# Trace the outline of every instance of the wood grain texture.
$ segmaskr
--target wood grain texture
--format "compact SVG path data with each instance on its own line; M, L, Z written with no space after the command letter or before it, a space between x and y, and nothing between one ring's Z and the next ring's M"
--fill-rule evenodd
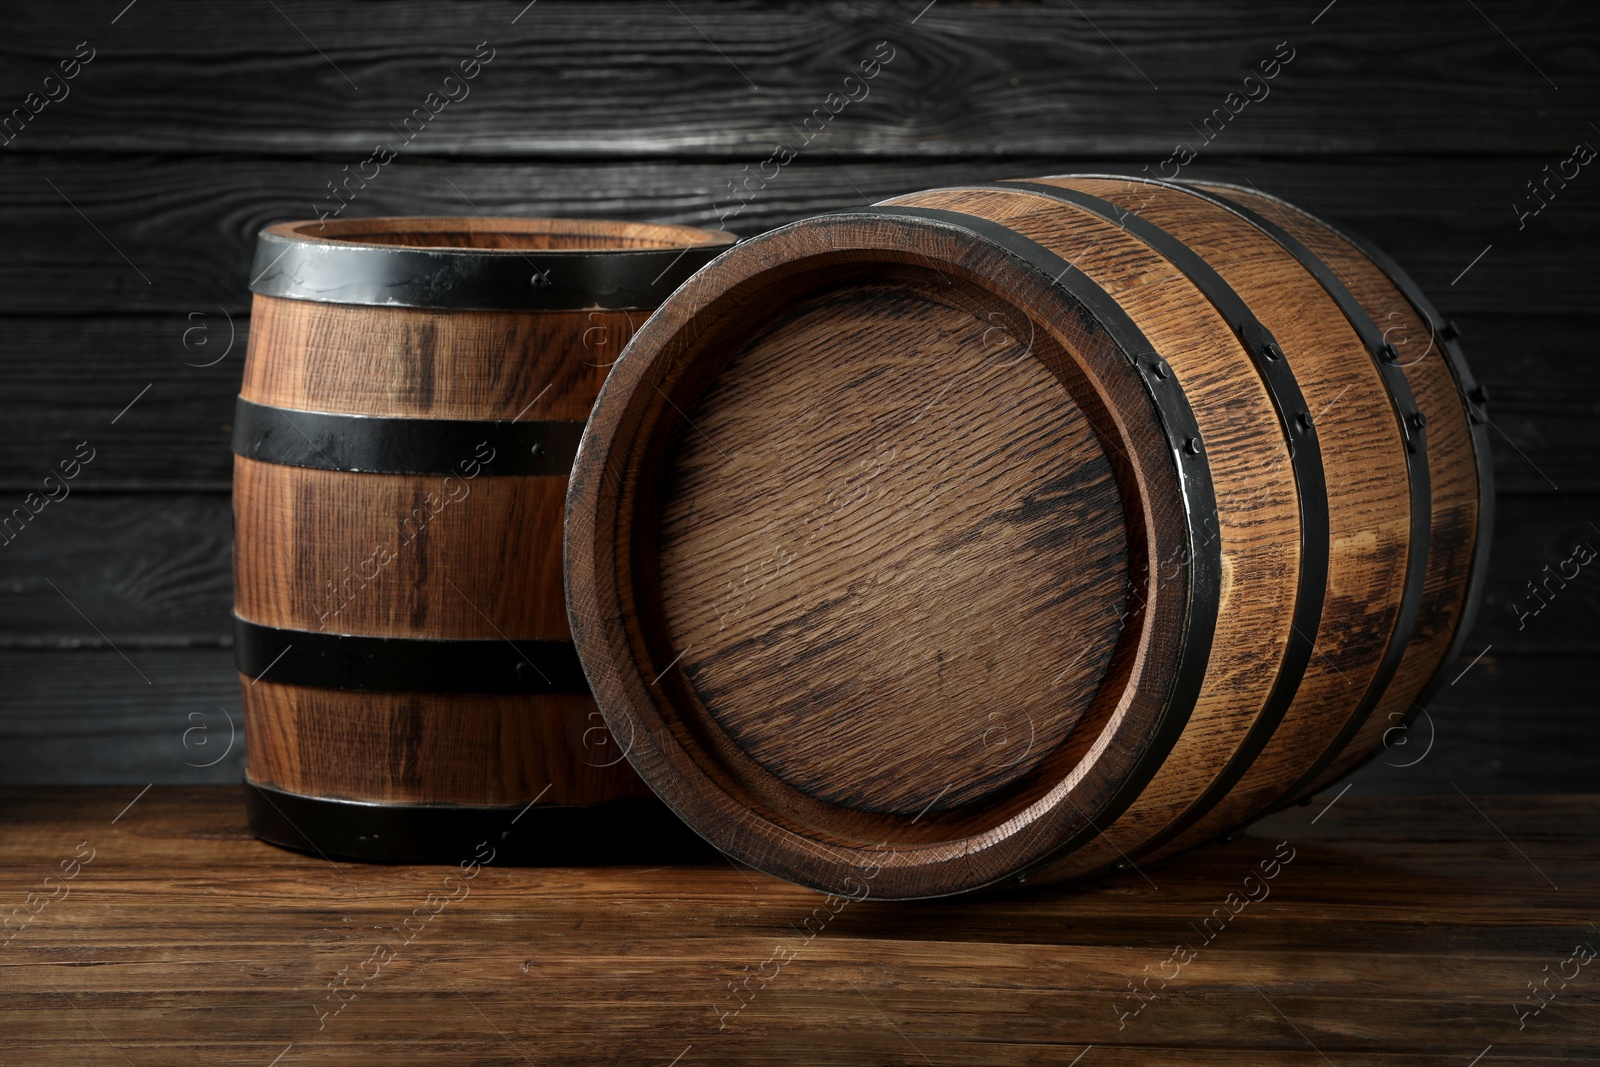
M566 544L574 631L610 725L660 735L658 751L634 757L642 774L693 826L738 857L816 888L836 891L843 850L917 844L885 895L934 896L1009 877L1060 880L1173 849L1246 823L1320 774L1387 697L1407 707L1456 632L1465 571L1459 511L1477 489L1463 423L1434 455L1409 459L1397 402L1349 311L1278 240L1229 208L1190 191L1111 178L1052 178L1162 228L1209 264L1269 331L1303 394L1281 417L1250 354L1195 281L1115 221L1028 189L952 188L894 198L886 209L943 212L932 219L841 215L805 222L736 248L670 301L630 347L629 373L611 378L573 487ZM1037 616L1039 591L1056 586L1064 624L1099 661L1106 591L1064 550L1007 557L951 552L1059 465L1082 467L1069 440L1040 438L1039 424L1058 421L1020 378L1012 408L994 402L1012 383L986 379L947 405L941 366L924 382L929 353L967 373L984 357L982 320L940 309L939 298L981 304L982 285L945 275L927 234L969 221L959 240L1022 258L1038 247L1061 258L1032 266L1058 286L1072 269L1117 303L1138 337L1136 362L1181 388L1200 435L1162 450L1203 456L1211 488L1187 500L1205 554L1217 553L1220 584L1201 593L1215 613L1198 688L1159 694L1183 726L1167 735L1079 711L1117 698L1123 676L1095 668L1072 680L1047 713L980 623ZM1013 296L1002 338L1047 336L1048 347L1020 349L1042 371L1066 363L1066 384L1097 374L1076 346L1054 340L1060 313ZM1304 537L1326 538L1327 572L1306 666L1287 660ZM975 761L960 740L1003 710L1026 718L1029 762L1003 776ZM1058 826L1045 856L993 848L1015 834L1020 804L1072 806L1096 832L1086 839ZM1327 495L1298 500L1285 421L1316 423ZM1145 753L1154 773L1130 768L1115 801L1100 791L1092 749L1103 743ZM1418 634L1402 602L1423 595L1429 523L1444 517L1428 628ZM1106 508L1085 486L1071 488L1085 499L1082 550L1114 569L1093 516ZM1089 419L1109 455L1127 456L1115 428L1150 416L1114 407L1112 419ZM1409 466L1433 461L1445 472L1446 500L1437 513ZM782 787L717 781L706 765L757 765ZM1188 645L1142 637L1139 659L1182 663ZM902 417L930 389L945 418L930 427ZM943 850L957 845L984 858L952 879ZM1134 590L1160 565L1132 554L1123 565ZM918 285L899 279L907 257L941 274ZM916 831L865 814L922 816L941 813ZM946 453L932 473L916 462L893 465L903 446L908 457ZM1021 641L1033 666L1058 660L1046 646ZM771 260L787 268L792 285L773 286ZM934 652L935 678L907 668ZM877 224L874 241L852 244L855 230ZM976 654L949 669L946 650ZM1139 496L1119 464L1123 497ZM805 521L822 500L827 524Z
M1309 664L1290 708L1241 779L1184 841L1204 840L1261 811L1310 769L1346 724L1376 675L1377 666L1392 636L1406 582L1411 500L1408 492L1405 451L1386 388L1353 327L1314 279L1279 244L1228 212L1181 191L1136 183L1076 178L1050 180L1099 196L1171 233L1207 261L1242 298L1279 343L1312 414L1317 430L1327 487L1330 543L1326 600ZM1252 469L1237 490L1249 497L1291 476L1286 462Z
M357 693L245 680L244 725L249 743L251 781L299 794L384 804L449 803L483 807L520 806L536 798L543 804L594 804L625 797L649 797L649 791L626 763L625 753L606 730L592 698L585 695L510 696L475 694Z
M561 594L561 521L566 479L554 477L482 475L469 481L438 476L355 474L276 465L237 457L235 501L235 605L240 617L264 625L314 631L381 636L535 639L569 639Z
M251 320L236 316L231 323L214 307L196 314L9 318L0 332L0 399L11 431L0 439L0 492L12 491L12 506L81 441L88 439L99 453L73 483L73 493L137 490L161 493L228 490L233 468L229 450L234 398L239 389ZM1584 356L1600 321L1585 314L1537 315L1479 313L1454 300L1448 277L1429 295L1452 311L1476 377L1490 389L1495 483L1500 494L1600 491L1600 467L1592 462L1586 436L1600 421L1600 364ZM631 326L584 336L586 358L608 366L643 319L635 315ZM152 388L115 423L111 422L148 384Z
M818 799L862 810L912 815L966 805L1028 775L1071 731L1101 684L1129 612L1125 521L1111 466L1083 415L1032 349L1047 342L1019 330L1005 306L964 306L935 275L895 279L874 274L842 281L785 313L741 350L687 416L699 432L683 435L660 531L661 598L682 671L732 742L783 781Z
M641 311L506 312L389 308L354 313L347 306L256 296L251 320L253 347L238 394L257 403L304 410L419 418L541 419L584 420L608 368L646 313ZM448 343L448 353L434 350Z
M100 449L65 503L53 504L0 552L0 646L29 649L79 646L83 660L65 668L56 654L1 660L7 780L117 774L140 785L165 769L160 701L110 680L128 667L44 579L60 585L115 645L143 664L139 650L226 644L228 442L243 353L250 243L263 223L307 216L345 165L357 166L475 42L489 38L499 57L365 189L346 214L504 212L715 222L731 181L755 170L877 39L892 42L897 59L728 224L744 232L924 187L1065 169L1156 169L1258 59L1286 39L1299 50L1265 101L1251 103L1182 175L1255 183L1378 239L1462 327L1475 372L1492 390L1500 530L1488 607L1468 656L1492 650L1434 709L1463 716L1465 749L1453 768L1496 788L1587 787L1588 653L1596 639L1593 587L1578 581L1519 631L1512 608L1541 566L1560 562L1600 515L1589 494L1599 487L1600 364L1591 358L1597 202L1585 176L1520 229L1512 204L1527 201L1525 183L1590 140L1595 12L1579 3L1517 9L1480 2L1487 20L1449 0L1311 10L1296 2L999 5L942 0L919 18L922 0L783 5L680 2L687 19L651 0L597 6L545 0L511 24L524 5L480 1L270 5L142 0L129 11L69 0L8 8L0 78L10 108L86 36L99 56L5 151L0 209L8 251L0 266L0 487L10 508L83 439ZM234 687L224 655L206 651L176 703ZM207 369L227 333L226 310L240 329L233 354ZM1484 691L1461 692L1491 662L1501 671ZM324 54L362 86L352 90Z
M142 648L116 641L128 658L108 647L0 650L0 680L8 697L0 705L0 779L14 784L89 783L236 783L243 768L244 742L237 677L231 648ZM1573 631L1593 633L1600 594L1574 587L1575 600L1555 603L1528 626L1521 648L1475 638L1454 668L1461 680L1446 689L1411 730L1389 738L1389 748L1353 776L1351 795L1414 795L1452 791L1452 782L1487 793L1583 791L1593 780L1587 761L1558 755L1585 752L1592 724L1585 713L1593 701L1586 671L1597 651L1563 639ZM152 681L147 685L129 664L129 659ZM603 752L588 757L603 763L612 757ZM1502 602L1490 611L1512 615ZM229 718L237 738L229 748ZM596 733L590 744L607 740Z
M1301 788L1308 793L1339 778L1380 745L1385 734L1403 720L1425 685L1440 667L1465 611L1467 582L1479 536L1480 495L1489 490L1478 483L1474 442L1468 420L1469 405L1432 332L1445 324L1429 324L1376 265L1328 228L1290 207L1248 192L1227 189L1226 194L1289 229L1335 271L1395 347L1420 410L1427 416L1431 508L1429 554L1423 594L1414 630L1392 684L1361 729L1321 776Z
M235 457L235 615L248 622L288 630L404 639L569 640L562 584L561 533L566 477L500 474L507 464L486 441L438 473L385 474L316 469ZM647 793L614 744L608 758L586 759L585 740L607 737L590 697L578 693L496 696L472 693L472 678L461 678L462 693L359 692L240 677L251 782L295 794L389 805L450 804L482 807L587 804ZM607 373L603 356L633 327L630 312L467 312L318 302L257 296L240 398L269 408L303 410L379 418L582 421ZM315 248L347 243L353 256L374 255L384 246L607 252L682 246L728 238L682 227L565 219L404 218L284 224L270 233Z
M831 157L1141 154L1155 164L1192 130L1285 41L1295 57L1204 151L1227 155L1292 153L1322 157L1403 146L1417 154L1567 151L1590 115L1578 101L1597 84L1586 42L1600 30L1594 11L1577 4L1490 15L1539 67L1533 68L1482 18L1464 19L1449 0L1331 12L1312 26L1303 5L1280 0L1198 6L1171 0L1126 8L1110 2L1005 6L945 0L919 18L918 6L887 0L836 5L682 2L679 11L643 0L590 4L543 0L537 13L481 0L440 7L418 0L376 6L293 3L242 10L223 1L141 0L144 9L93 41L99 53L71 85L69 102L51 106L16 138L12 153L63 150L330 156L354 165L384 139L412 157L724 157L755 165L834 92L855 97L805 149ZM100 20L100 8L76 1L52 6L48 17L20 20L9 42L4 99L19 99L81 39L80 24ZM482 40L495 57L404 146L394 130ZM864 88L841 84L880 41L890 42L892 58Z
M776 232L741 245L685 286L647 323L609 379L569 491L567 558L569 613L599 703L613 729L638 736L629 758L667 802L733 855L816 885L840 886L871 866L879 895L913 896L971 888L1012 874L1105 814L1148 747L1114 742L1118 736L1154 736L1159 750L1178 736L1164 703L1181 670L1204 671L1169 651L1182 646L1193 593L1189 519L1178 481L1178 452L1159 425L1150 391L1112 335L1040 270L956 227L874 215L844 215ZM666 621L674 612L664 601L683 592L662 582L659 521L670 507L677 442L696 432L692 415L728 360L768 336L775 311L816 295L839 321L831 328L848 337L854 289L884 271L899 285L907 270L943 302L999 316L1013 338L1033 337L1029 355L1047 367L1096 429L1115 472L1129 536L1129 581L1139 590L1104 682L1072 732L1034 768L965 806L938 810L939 764L917 769L929 810L878 812L813 796L765 770L716 722L717 693L702 697L694 678L676 667L694 649L677 647ZM760 626L806 620L793 609L810 595L793 582L776 586ZM1066 609L1091 618L1104 604L1069 605L1096 582L1054 571ZM927 389L925 372L892 386L890 414ZM851 539L850 529L836 523L816 543L818 564ZM726 463L721 481L692 499L743 493L735 464ZM982 457L957 449L947 453L958 477L979 471ZM958 578L928 570L895 574L911 588ZM1031 437L1035 423L1001 407L1014 432L996 440ZM805 762L816 777L839 755L818 744ZM868 366L917 366L912 353L896 356L894 346ZM983 734L975 719L940 760L958 763L961 739ZM837 613L817 635L850 641ZM956 410L982 411L993 399L958 397ZM736 433L760 424L758 410L730 423ZM995 674L999 693L1032 683ZM808 357L796 354L786 373L807 376ZM863 601L889 604L901 594L892 587ZM853 383L867 396L883 385L863 375ZM954 617L918 603L910 616ZM854 646L860 661L874 658L869 643ZM853 454L838 478L850 476L859 460ZM956 335L983 336L970 322ZM752 448L745 462L766 463ZM997 503L982 489L984 508Z
M1302 529L1283 425L1249 355L1212 305L1178 269L1115 224L1031 193L953 190L900 197L891 203L943 207L997 221L1052 250L1113 296L1171 368L1196 417L1216 494L1217 528L1203 530L1219 544L1223 577L1207 675L1181 736L1132 806L1102 829L1101 835L1029 880L1062 878L1114 862L1183 814L1201 796L1254 727L1274 686L1289 639L1299 572Z
M231 516L228 498L212 494L183 497L154 494L101 493L70 497L58 512L46 511L38 526L0 551L0 648L107 648L105 638L126 649L231 646ZM1496 655L1575 654L1600 649L1600 580L1587 571L1539 608L1526 586L1573 555L1575 546L1588 542L1600 549L1600 496L1575 494L1562 498L1501 493L1487 589L1470 654L1492 643ZM120 551L107 550L106 530L116 529ZM104 637L75 612L61 594L78 606Z
M269 222L313 216L325 182L338 174L344 160L226 159L209 166L185 157L76 155L15 155L0 174L0 224L22 252L0 262L0 315L142 312L245 311L254 235ZM1256 185L1373 237L1444 305L1445 313L1588 314L1600 269L1585 252L1600 233L1600 203L1577 186L1520 230L1513 205L1542 166L1566 158L1420 159L1390 153L1314 160L1200 158L1181 175ZM350 215L462 215L476 206L486 214L651 219L753 234L796 219L929 187L1062 171L1072 162L1053 150L1047 155L954 161L919 158L837 163L800 156L741 205L725 191L745 162L583 161L478 162L447 171L424 161L397 160L347 209ZM1154 153L1095 160L1092 169L1136 173L1162 159ZM1489 243L1495 248L1463 276L1463 271Z
M0 950L0 1006L7 1019L7 1055L33 1064L222 1062L343 1064L399 1060L447 1064L698 1062L719 1064L1066 1063L1083 1052L1108 1064L1373 1064L1402 1067L1468 1062L1492 1045L1486 1062L1597 1064L1599 994L1587 967L1519 1032L1516 1008L1534 982L1596 938L1591 926L1600 809L1592 797L1476 797L1482 815L1458 794L1404 801L1352 798L1278 815L1228 845L1202 848L1144 879L1136 871L1074 889L910 905L864 900L832 913L809 891L730 866L550 869L342 866L268 847L248 837L237 787L156 787L128 808L136 787L0 793L0 885L7 913L52 896ZM1212 914L1274 855L1286 856L1261 898L1224 922ZM1128 985L1164 973L1168 984L1140 1008ZM1177 974L1162 965L1178 943L1198 949Z

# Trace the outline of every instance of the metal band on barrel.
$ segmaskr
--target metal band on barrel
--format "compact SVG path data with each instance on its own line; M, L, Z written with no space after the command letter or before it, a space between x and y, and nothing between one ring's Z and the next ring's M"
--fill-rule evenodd
M259 235L252 272L251 291L263 296L336 304L463 310L549 311L656 307L694 273L732 245L725 243L668 248L579 251L459 249L308 239L267 231Z
M298 794L245 778L244 792L250 830L256 837L275 845L321 856L375 863L444 864L545 867L661 863L711 863L718 854L656 798L632 797L587 805L525 804L491 807L437 804L380 804Z
M584 427L583 421L563 420L526 421L429 419L325 413L260 405L241 397L236 402L233 448L237 455L262 462L337 471L404 474L511 475L566 476L570 471Z
M1428 325L1433 343L1439 347L1465 409L1473 449L1478 488L1478 511L1473 553L1461 615L1445 655L1401 723L1390 729L1407 727L1414 716L1443 688L1451 667L1461 653L1479 612L1487 580L1495 510L1493 470L1486 410L1488 393L1476 380L1466 360L1454 323L1447 322L1413 279L1386 253L1359 235L1266 194L1239 186L1213 182L1207 184L1246 191L1283 204L1336 234L1369 259L1385 275ZM1376 749L1361 760L1365 762L1382 749Z
M350 691L509 694L589 693L589 687L572 642L555 640L443 639L349 635L264 626L235 616L235 655L238 672L257 681Z
M1069 295L1101 328L1134 367L1154 407L1161 432L1166 437L1183 496L1190 567L1185 625L1171 691L1147 746L1095 818L1028 867L1028 871L1039 870L1086 843L1134 803L1180 736L1200 693L1210 655L1221 594L1222 561L1220 543L1215 534L1217 515L1215 491L1198 424L1179 382L1126 311L1095 282L1057 254L1000 223L951 210L886 206L863 209L867 214L928 220L956 228L1007 251L1043 274L1054 287Z
M1322 259L1284 229L1246 207L1191 184L1131 178L1184 193L1227 210L1272 239L1310 273L1339 308L1370 353L1390 398L1401 435L1405 443L1410 503L1410 540L1406 574L1395 624L1377 669L1353 714L1331 744L1304 775L1281 795L1288 798L1317 779L1338 757L1369 717L1395 674L1413 634L1424 592L1432 519L1430 478L1426 450L1425 419L1417 406L1408 381L1393 351L1368 313Z
M1191 281L1231 328L1250 355L1280 419L1296 484L1301 528L1299 574L1289 636L1273 688L1245 738L1216 778L1176 821L1145 846L1149 852L1172 839L1203 817L1243 777L1270 739L1294 699L1312 652L1324 608L1329 558L1329 506L1320 446L1306 401L1277 341L1227 282L1203 258L1181 240L1137 214L1081 191L1043 183L1009 181L977 185L982 188L1017 189L1074 205L1120 227L1165 258Z

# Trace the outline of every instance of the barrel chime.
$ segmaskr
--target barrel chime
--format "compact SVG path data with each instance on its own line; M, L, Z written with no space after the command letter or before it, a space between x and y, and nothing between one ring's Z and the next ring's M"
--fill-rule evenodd
M1365 242L1255 189L1111 175L966 184L800 221L732 246L728 234L634 223L395 220L277 226L262 234L251 347L236 429L237 607L252 826L269 841L372 860L456 859L494 827L531 862L612 859L645 840L669 858L692 854L670 813L734 859L828 893L903 899L1091 876L1193 847L1324 788L1362 764L1431 699L1469 630L1484 580L1493 499L1482 405L1454 332L1394 262Z

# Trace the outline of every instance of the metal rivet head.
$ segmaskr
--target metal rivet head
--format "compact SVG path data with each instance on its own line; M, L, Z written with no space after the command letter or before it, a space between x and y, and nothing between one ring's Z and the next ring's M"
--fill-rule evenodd
M1191 455L1199 455L1201 451L1201 440L1197 437L1189 437L1185 443L1184 450Z
M1389 364L1399 364L1399 354L1392 344L1384 344L1379 350L1378 355L1383 362Z
M1421 411L1416 411L1411 414L1409 421L1413 429L1420 430L1425 429L1427 422L1426 415Z
M1489 400L1489 394L1487 388L1481 384L1474 387L1468 395L1468 399L1474 404L1480 406L1487 404Z
M1115 872L1120 872L1125 871L1128 867L1128 863L1124 861L1118 861L1110 868Z
M529 665L526 661L522 661L515 664L513 670L514 675L518 678L526 677Z
M1309 431L1313 425L1313 419L1307 410L1301 410L1296 417L1296 422L1302 431Z
M1457 324L1452 320L1445 323L1440 329L1439 333L1442 338L1447 341L1452 341L1458 338L1460 334Z
M1262 347L1262 352L1266 359L1270 361L1275 361L1281 358L1282 352L1275 343L1267 343Z
M1151 369L1158 379L1164 380L1170 376L1170 368L1164 360L1158 360L1150 364Z
M542 444L536 443L530 447L530 455L536 456L540 454L542 450Z
M549 272L536 272L531 277L530 281L534 288L539 289L544 289L548 288L553 284L549 276Z

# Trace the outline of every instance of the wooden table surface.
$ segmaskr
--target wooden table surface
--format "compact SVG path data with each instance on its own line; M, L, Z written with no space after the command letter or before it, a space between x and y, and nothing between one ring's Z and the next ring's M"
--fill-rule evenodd
M0 789L0 913L11 915L0 946L0 1064L385 1064L389 1063L828 1064L1427 1064L1600 1063L1600 965L1587 965L1600 940L1600 796L1377 798L1330 795L1263 821L1232 841L1089 885L907 904L836 902L729 863L687 867L557 869L365 867L284 852L250 839L233 787Z

